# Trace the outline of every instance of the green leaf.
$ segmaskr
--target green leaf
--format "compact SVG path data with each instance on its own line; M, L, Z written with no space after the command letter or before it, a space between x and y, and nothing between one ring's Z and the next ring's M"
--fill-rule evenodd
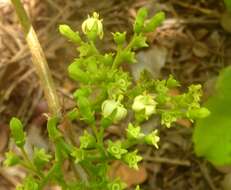
M160 12L156 14L148 21L147 22L146 24L145 22L144 32L153 32L165 19L165 14L164 12Z
M23 130L23 126L21 122L18 118L14 117L13 117L10 122L10 127L13 140L14 138L15 144L19 147L23 147L25 143L25 134Z
M217 89L213 96L209 98L205 105L211 113L208 117L201 119L197 120L196 125L193 136L194 148L197 155L205 158L215 165L222 166L231 164L231 117L230 119L231 111L231 88L230 84L231 78L231 67L228 67L221 72L216 85Z
M80 44L82 41L80 37L78 32L74 32L70 27L70 26L63 24L59 26L59 32L68 39L72 42L78 44Z

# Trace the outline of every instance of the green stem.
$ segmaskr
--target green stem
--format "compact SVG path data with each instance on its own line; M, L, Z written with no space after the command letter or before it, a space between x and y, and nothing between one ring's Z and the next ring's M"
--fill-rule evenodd
M12 4L13 4L20 22L25 34L26 41L30 50L32 57L32 61L36 69L37 73L38 74L48 103L49 109L49 110L53 116L61 117L61 109L58 98L55 88L53 80L51 76L51 72L50 71L42 48L40 44L37 36L35 31L25 10L20 0L11 0Z

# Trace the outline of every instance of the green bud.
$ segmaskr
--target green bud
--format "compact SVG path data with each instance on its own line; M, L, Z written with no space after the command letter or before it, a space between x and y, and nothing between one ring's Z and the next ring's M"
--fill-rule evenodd
M60 25L59 28L59 32L68 39L72 42L78 44L80 44L82 41L80 37L78 32L74 32L68 25L62 24L64 25Z
M18 118L14 117L13 117L10 122L10 126L12 137L13 138L15 142L18 147L23 147L25 143L25 134L23 130L23 126L21 122Z
M161 116L161 123L162 125L166 125L167 128L170 128L172 123L176 121L177 119L174 113L170 112L166 112L168 111L164 112L163 112Z
M204 118L208 116L209 116L210 112L207 108L203 107L201 108L197 108L191 109L187 112L187 116L189 119Z
M142 8L138 10L136 18L134 25L134 32L138 34L142 31L144 24L146 17L147 19L148 13L148 12L146 8Z
M116 44L119 45L123 45L125 43L126 39L126 32L121 33L119 32L115 32L114 34L113 32L113 37Z
M111 155L117 159L121 159L122 155L128 152L127 151L127 150L122 148L122 144L121 141L119 141L113 142L109 140L108 142L108 146L107 150L110 154Z
M114 181L108 184L108 190L122 190L126 188L126 184L122 182L119 180L114 180Z
M117 123L121 120L125 118L127 114L127 110L124 107L119 101L111 100L106 100L102 103L101 110L102 108L102 113L103 117L108 117L115 112L116 112L113 119L113 123Z
M33 161L36 167L40 169L42 169L45 165L46 164L49 162L52 156L46 153L44 149L35 148L33 156Z
M90 39L94 40L97 35L100 39L102 39L104 34L103 31L103 26L102 21L103 20L99 19L99 14L95 12L94 12L91 18L89 15L88 18L83 22L82 26L82 30L84 34L89 35L87 36L91 38Z
M178 81L174 79L172 75L170 75L166 83L166 86L169 88L173 88L181 86L180 85Z
M11 152L7 152L6 155L6 160L5 158L3 165L4 163L4 166L8 167L16 165L20 162L20 157L18 156L14 153L10 151Z
M151 32L155 31L155 30L165 19L165 14L164 12L160 12L156 14L151 18L151 19L146 22L148 23L145 23L144 32Z
M85 151L82 149L78 149L76 148L72 151L71 156L75 159L75 163L78 163L84 160L85 158Z
M142 159L142 157L138 155L137 154L137 150L134 151L130 153L125 154L123 157L123 161L128 164L128 165L130 168L134 168L134 169L138 170L138 164Z
M90 134L86 131L84 131L84 135L80 137L80 148L86 149L90 148L94 148L96 144L96 140L94 136Z
M133 103L132 108L135 112L139 112L144 111L144 113L147 120L152 114L156 113L156 107L157 103L154 99L154 97L150 95L144 94L145 95L140 95L136 96Z
M154 130L154 131L144 137L144 139L147 144L155 146L158 150L159 147L158 146L158 141L159 143L160 137L157 135L158 131L159 130Z
M135 127L130 123L129 124L127 130L126 128L127 134L127 138L131 140L136 140L140 139L144 137L144 134L139 131L141 130L139 126Z

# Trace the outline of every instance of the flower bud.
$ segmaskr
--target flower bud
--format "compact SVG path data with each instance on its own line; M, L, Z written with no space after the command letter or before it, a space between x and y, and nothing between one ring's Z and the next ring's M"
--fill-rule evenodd
M23 126L21 122L18 118L13 117L10 122L10 127L12 135L13 138L15 142L18 147L23 147L25 143L25 134L23 130Z
M159 146L158 148L158 143L160 139L161 138L157 135L158 131L156 130L155 130L149 134L148 135L144 137L144 139L147 144L155 146L158 150Z
M140 95L136 97L135 97L132 107L132 108L135 112L139 112L144 111L144 113L147 120L149 116L155 113L156 113L156 107L157 103L151 95Z
M119 101L111 100L105 100L102 105L102 113L103 117L108 117L112 114L115 113L113 120L114 123L118 123L121 120L125 118L127 114L127 110L124 107Z
M83 33L87 35L90 39L94 40L97 37L95 36L99 36L100 39L102 39L104 34L103 35L103 31L102 18L100 21L99 16L99 14L95 12L94 12L91 18L89 15L88 18L84 21L82 25L82 29Z

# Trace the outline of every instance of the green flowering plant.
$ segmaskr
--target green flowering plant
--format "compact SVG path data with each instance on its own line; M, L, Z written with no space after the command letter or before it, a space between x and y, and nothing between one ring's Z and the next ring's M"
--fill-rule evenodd
M145 71L141 74L140 79L135 83L130 74L122 69L122 64L135 64L136 60L135 53L137 49L148 47L146 34L153 31L161 24L165 17L164 12L159 12L148 20L148 12L146 8L142 8L138 11L133 28L134 33L129 41L126 32L114 32L112 36L117 47L115 51L105 53L100 51L96 46L97 40L102 40L104 35L102 20L98 13L94 13L85 20L82 25L82 33L73 31L69 25L60 25L59 32L77 47L78 56L68 67L69 77L78 83L78 88L73 94L73 98L77 105L62 117L56 117L48 116L47 128L49 139L53 144L54 153L50 150L46 152L44 149L35 148L31 157L25 150L26 135L23 129L23 125L18 118L12 118L10 125L13 140L17 146L21 151L22 155L17 155L11 151L6 154L5 166L10 166L19 164L27 168L30 174L17 189L20 190L40 190L51 184L57 184L65 190L76 190L80 189L89 190L121 190L127 187L120 179L112 179L107 175L112 161L119 160L126 164L131 168L138 169L142 158L135 146L139 144L144 144L153 146L158 149L160 139L157 128L149 133L145 133L142 129L142 123L154 117L159 117L162 125L170 128L174 122L181 118L186 118L192 121L196 118L206 117L209 113L208 109L200 107L201 85L191 85L186 93L172 96L170 90L179 87L179 83L171 76L165 80L155 80L146 75ZM73 129L75 124L83 123L86 127L78 142L67 135L59 126L64 123L68 123L68 127ZM126 126L125 134L123 138L115 140L109 139L105 137L105 131L112 125L120 126L121 124ZM63 167L64 162L68 162L75 176L67 180ZM139 190L139 185L134 189Z

